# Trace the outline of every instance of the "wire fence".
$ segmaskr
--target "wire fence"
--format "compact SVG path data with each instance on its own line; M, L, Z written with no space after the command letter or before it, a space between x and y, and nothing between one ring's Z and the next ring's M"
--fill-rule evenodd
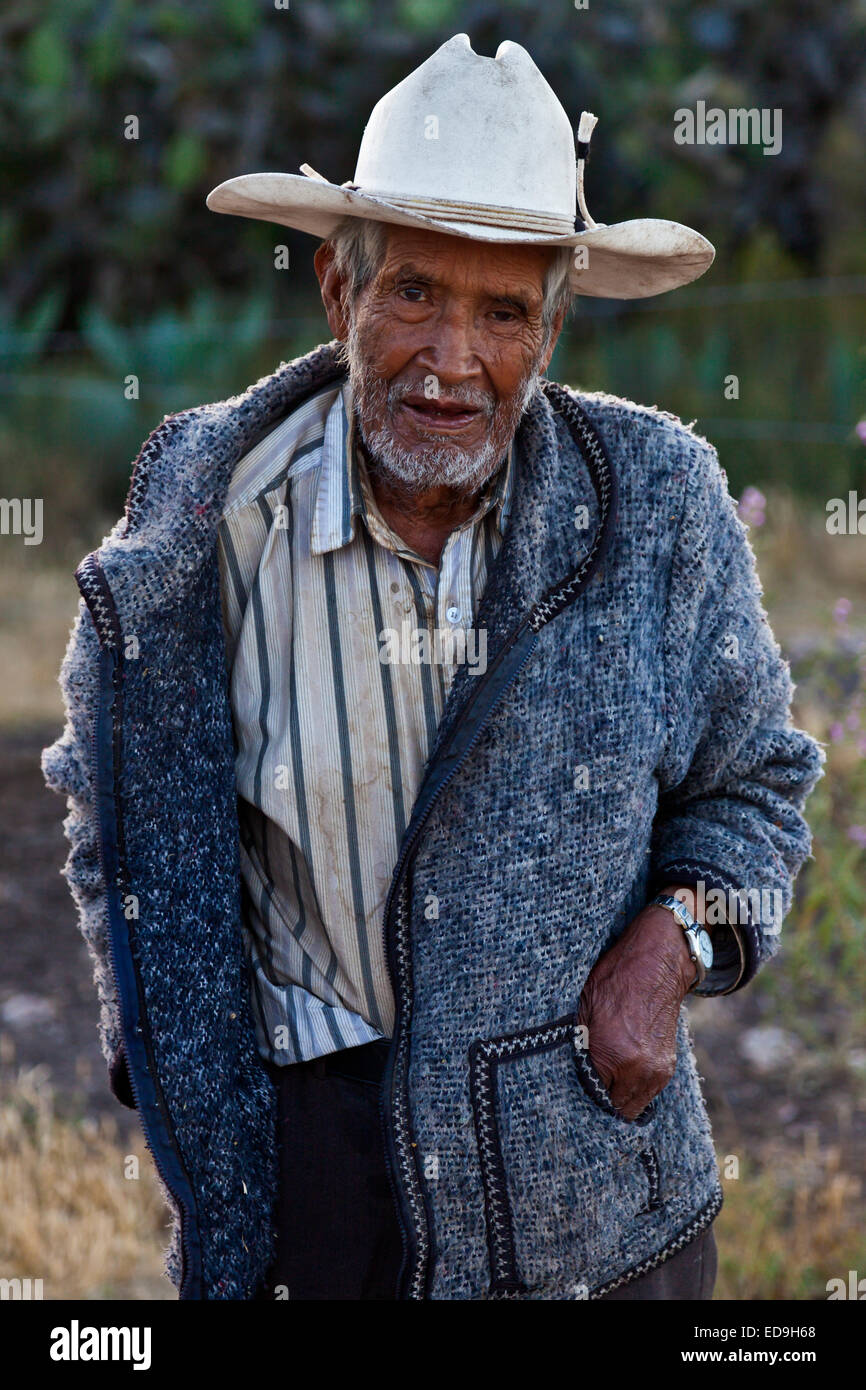
M633 314L675 312L681 309L716 308L763 303L780 303L836 297L860 297L866 295L866 274L858 275L758 282L682 289L674 295L634 301L579 300L578 316L602 321ZM855 423L779 420L741 419L723 417L697 417L694 422L700 429L719 438L796 444L839 445L855 440ZM106 378L65 377L57 374L47 383L44 366L38 370L0 372L0 396L39 397L98 400L103 397L109 382ZM76 353L91 347L86 331L50 333L5 328L0 330L0 356L8 360L20 356L33 360L35 345L50 343L50 353ZM260 342L289 341L302 337L323 342L329 334L321 315L302 314L263 323L256 335ZM143 382L141 397L152 396L165 409L181 409L193 403L198 389L193 383L160 383L148 389ZM196 341L218 343L233 329L232 320L196 329ZM177 324L177 339L184 337L184 325ZM128 329L131 348L135 340L135 328Z
M866 294L866 274L837 277L820 277L768 282L747 282L737 285L686 288L677 292L674 299L655 297L648 300L628 302L628 310L635 312L665 312L683 308L723 307L728 305L805 300L814 298L844 296L860 297Z
M686 287L671 294L656 296L643 300L613 300L578 297L581 317L611 318L634 313L676 312L684 308L726 307L730 305L794 301L840 296L859 297L866 295L866 274L835 277L823 277L742 283L737 285ZM0 357L32 353L34 344L47 343L52 351L74 350L88 346L88 335L83 330L25 330L0 326ZM259 335L262 340L272 340L309 332L322 332L325 326L321 315L298 314L289 319L275 319L263 324ZM236 326L236 320L228 319L211 325L215 341ZM135 324L121 330L135 333ZM178 324L178 333L183 334L183 325Z

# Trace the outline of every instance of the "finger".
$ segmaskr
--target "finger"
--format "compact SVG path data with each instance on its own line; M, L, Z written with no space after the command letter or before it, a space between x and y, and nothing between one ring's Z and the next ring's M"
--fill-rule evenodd
M615 1106L626 1119L632 1120L638 1117L650 1102L651 1095L648 1091L645 1083L638 1087L625 1081L621 1081L613 1086L610 1093L612 1102Z
M617 1076L616 1063L608 1058L602 1053L593 1052L591 1045L588 1049L589 1058L597 1073L609 1094L612 1086L616 1084Z
M625 1114L635 1098L635 1090L634 1083L625 1076L621 1074L614 1077L608 1088L611 1101L619 1112Z

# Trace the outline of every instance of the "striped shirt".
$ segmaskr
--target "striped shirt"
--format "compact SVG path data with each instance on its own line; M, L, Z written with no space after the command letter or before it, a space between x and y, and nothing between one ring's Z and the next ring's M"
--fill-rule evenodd
M449 534L438 567L422 559L393 532L377 508L362 450L358 448L349 382L330 385L301 405L238 462L233 475L219 531L219 554L240 813L244 935L260 1055L278 1064L303 1060L391 1035L395 1011L383 943L384 904L401 843L458 661L483 671L487 634L472 631L473 618L507 525L514 475L514 443L480 497L475 514Z

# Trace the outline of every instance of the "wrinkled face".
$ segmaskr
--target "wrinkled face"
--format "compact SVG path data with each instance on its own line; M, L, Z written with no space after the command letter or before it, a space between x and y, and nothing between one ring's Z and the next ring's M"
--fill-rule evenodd
M342 339L364 443L381 471L414 493L445 484L471 496L497 471L555 346L557 329L545 349L542 319L543 278L552 254L549 248L498 245L389 225L386 254L378 273L347 309L336 335Z

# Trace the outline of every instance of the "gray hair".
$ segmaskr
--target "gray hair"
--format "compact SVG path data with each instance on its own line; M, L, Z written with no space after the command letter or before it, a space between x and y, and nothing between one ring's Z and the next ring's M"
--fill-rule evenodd
M327 240L334 248L334 264L339 274L347 281L350 303L354 301L376 274L384 257L386 242L385 223L372 219L347 216L342 218ZM567 315L575 295L568 282L573 248L555 247L553 259L544 274L542 318L544 337L543 349L547 347L552 336L555 317L562 310Z

